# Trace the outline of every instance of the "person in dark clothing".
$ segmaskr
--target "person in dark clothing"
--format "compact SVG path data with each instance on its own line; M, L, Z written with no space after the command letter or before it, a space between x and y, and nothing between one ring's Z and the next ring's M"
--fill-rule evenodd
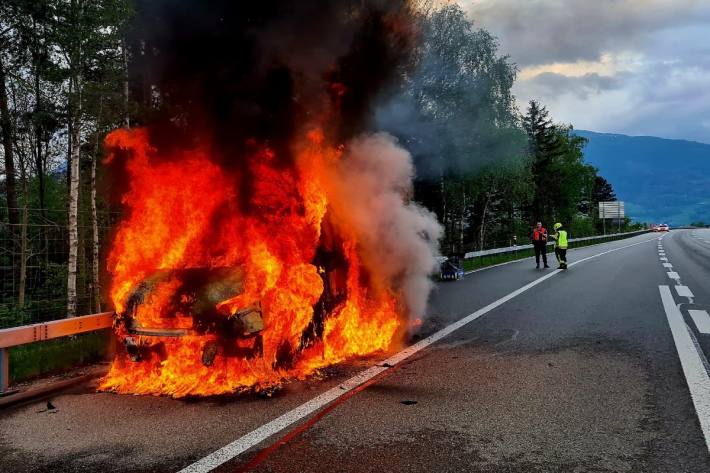
M543 265L544 263L544 268L549 268L547 261L547 246L547 230L543 227L541 222L537 222L536 226L533 230L531 237L535 253L536 263L536 268L540 268L540 257L542 254Z

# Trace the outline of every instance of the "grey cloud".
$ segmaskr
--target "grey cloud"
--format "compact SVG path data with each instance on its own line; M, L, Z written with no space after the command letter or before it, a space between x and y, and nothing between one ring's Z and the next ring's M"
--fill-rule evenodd
M634 135L646 135L693 140L710 143L710 128L707 124L710 113L710 71L691 63L669 63L662 61L651 61L633 73L622 73L615 76L598 76L594 74L578 77L568 77L560 74L544 73L516 84L516 93L522 102L534 98L549 106L555 120L573 123L577 128Z
M528 87L531 93L538 96L546 96L557 94L571 93L582 99L587 99L591 95L597 94L603 91L618 89L622 87L628 74L618 74L614 76L606 76L593 73L573 77L551 72L546 72L537 75L527 81Z
M477 24L499 37L502 50L522 67L598 60L606 53L619 62L611 70L625 71L613 75L591 74L573 77L547 72L516 83L515 90L523 109L526 99L535 98L548 106L555 120L573 123L576 127L600 131L695 140L710 143L710 44L707 37L710 30L710 1L701 0L478 0L474 2L460 0Z
M710 3L695 0L534 0L483 0L474 2L462 2L478 25L491 31L499 37L504 48L520 66L549 64L555 62L574 62L580 60L596 61L606 52L624 50L639 50L649 43L657 32L675 28L706 24L710 21Z

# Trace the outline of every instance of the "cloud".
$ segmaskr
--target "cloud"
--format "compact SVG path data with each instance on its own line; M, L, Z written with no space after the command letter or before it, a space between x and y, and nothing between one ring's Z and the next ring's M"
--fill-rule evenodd
M611 76L605 76L594 73L589 73L579 76L569 76L552 72L543 72L533 77L527 81L527 85L531 93L535 95L547 96L557 94L573 94L578 98L584 100L588 99L590 95L598 94L603 91L619 89L623 86L623 74Z
M658 31L693 25L700 25L710 23L710 3L697 0L495 0L479 0L474 2L465 1L461 2L476 22L498 36L516 62L522 66L549 64L557 62L597 61L605 52L642 49Z
M705 126L710 108L710 70L690 64L682 65L659 62L647 62L635 72L624 72L610 76L591 74L576 77L550 73L542 73L529 79L517 83L514 90L521 105L532 99L542 100L556 120L574 124L576 128L635 135L648 135L693 140L710 143L710 128Z
M699 0L479 0L474 2L460 0L476 23L499 37L501 48L521 69L514 91L522 108L529 99L538 99L549 108L554 119L590 130L695 140L710 143L710 128L706 125L710 103L710 43L707 39L710 28L710 2Z

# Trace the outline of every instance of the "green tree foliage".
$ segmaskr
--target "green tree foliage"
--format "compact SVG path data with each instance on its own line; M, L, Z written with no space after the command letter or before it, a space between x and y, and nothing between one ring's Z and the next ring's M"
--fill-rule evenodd
M475 28L460 7L454 4L445 6L422 16L420 25L423 39L411 71L407 71L401 91L378 112L378 126L395 134L414 156L418 174L415 193L417 199L436 211L446 231L442 246L446 253L462 252L475 241L489 240L491 234L511 234L514 218L504 220L501 215L518 216L527 197L523 190L528 179L528 170L525 165L525 136L521 129L511 89L516 76L516 68L505 55L499 53L497 40L487 31Z
M81 0L9 0L0 6L0 61L5 73L2 83L7 99L7 132L2 137L9 145L3 152L6 170L10 160L15 184L14 197L3 191L3 212L11 225L2 227L2 241L6 242L2 256L2 266L13 270L3 270L0 306L7 305L28 314L36 310L45 316L56 317L66 311L67 281L73 273L79 312L98 308L97 278L89 275L90 264L98 264L98 255L92 252L92 222L99 228L108 225L106 204L94 193L90 170L99 158L99 143L107 131L120 125L125 107L123 89L124 65L121 48L121 33L130 17L130 0L103 0L96 2ZM72 240L76 270L70 271L67 256ZM71 168L80 179L70 194ZM75 197L75 209L67 212L70 195ZM64 275L64 287L58 284L57 275ZM104 245L107 232L103 232L99 246Z

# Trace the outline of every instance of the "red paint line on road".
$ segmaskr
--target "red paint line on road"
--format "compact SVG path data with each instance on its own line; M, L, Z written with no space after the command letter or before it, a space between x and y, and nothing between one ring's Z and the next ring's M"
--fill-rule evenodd
M383 372L338 398L312 417L287 433L271 445L263 449L259 452L248 463L233 471L236 473L244 473L250 471L261 464L280 448L299 436L313 426L343 403L370 386L389 376L405 364L398 364Z

